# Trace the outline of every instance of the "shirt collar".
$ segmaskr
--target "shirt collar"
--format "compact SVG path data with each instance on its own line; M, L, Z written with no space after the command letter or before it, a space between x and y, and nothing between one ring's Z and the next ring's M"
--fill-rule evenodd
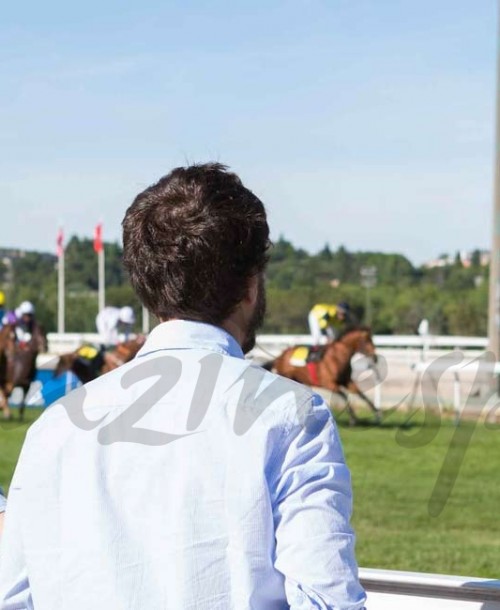
M239 358L245 358L240 346L233 336L221 328L206 323L183 320L171 320L159 324L150 333L144 345L138 353L137 358L155 351L173 349L204 349Z

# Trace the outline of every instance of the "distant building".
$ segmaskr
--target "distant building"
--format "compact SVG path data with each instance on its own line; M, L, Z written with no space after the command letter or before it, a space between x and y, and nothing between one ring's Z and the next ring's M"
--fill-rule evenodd
M447 255L443 255L438 258L429 261L424 263L423 266L430 269L435 268L439 268L448 266L454 264L454 258Z
M474 257L479 254L479 265L482 267L489 265L491 256L489 251L485 250L479 250L469 251L463 250L458 253L460 261L465 268L468 268L472 266ZM448 266L454 265L456 261L456 256L452 256L445 254L435 259L433 259L423 264L424 267L429 269L436 268L442 268Z
M491 258L491 253L488 251L481 251L480 256L480 265L482 266L486 266L490 264Z

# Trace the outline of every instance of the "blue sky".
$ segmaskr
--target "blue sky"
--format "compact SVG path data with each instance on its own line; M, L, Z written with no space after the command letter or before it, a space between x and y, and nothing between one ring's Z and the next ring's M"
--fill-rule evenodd
M62 221L66 234L91 235L96 221L103 219L105 239L119 239L122 214L138 192L177 165L216 159L231 166L267 205L274 238L281 234L313 252L324 246L403 252L416 262L462 248L489 247L492 192L497 3L493 0L308 0L236 2L143 2L119 1L74 3L28 1L3 5L0 26L0 190L3 214L0 224L0 245L53 250L57 225Z

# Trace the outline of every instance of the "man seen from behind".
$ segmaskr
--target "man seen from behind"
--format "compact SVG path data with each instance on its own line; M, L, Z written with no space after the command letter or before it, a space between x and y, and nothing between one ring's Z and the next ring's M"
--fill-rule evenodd
M132 285L141 301L160 321L134 360L80 388L50 408L29 430L9 493L4 534L0 551L0 608L47 610L253 610L362 609L366 598L358 580L351 525L351 485L335 423L324 401L305 387L263 370L243 357L252 347L265 310L264 275L269 249L269 229L263 204L233 173L216 163L178 168L138 195L123 220L124 260Z

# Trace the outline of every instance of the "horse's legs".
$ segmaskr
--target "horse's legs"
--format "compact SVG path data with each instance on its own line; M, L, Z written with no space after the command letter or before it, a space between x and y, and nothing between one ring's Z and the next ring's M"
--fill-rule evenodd
M374 412L376 419L377 423L380 423L381 417L380 409L378 409L367 395L363 393L355 382L351 380L348 385L347 388L349 391L360 396L363 400L370 408Z
M29 387L23 386L21 386L22 392L22 399L19 408L19 420L22 421L24 420L25 403L26 397L28 393Z
M349 417L349 426L355 426L358 420L355 414L352 406L349 400L348 396L340 387L333 383L328 389L333 393L338 395L344 400L345 404L345 408L347 409Z
M0 388L0 408L3 412L3 418L4 420L8 420L12 417L10 409L8 403L8 399L6 394L4 390Z

